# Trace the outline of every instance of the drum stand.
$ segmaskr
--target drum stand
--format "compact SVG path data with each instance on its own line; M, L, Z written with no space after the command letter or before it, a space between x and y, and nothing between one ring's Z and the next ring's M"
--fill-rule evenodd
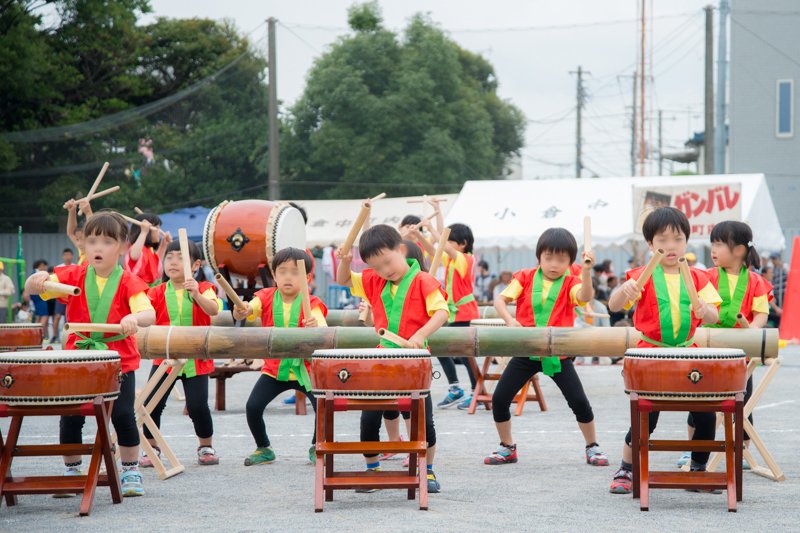
M766 467L759 465L752 454L747 448L743 448L743 456L749 462L751 472L774 481L784 481L785 477L781 469L765 445L761 437L750 422L748 418L760 400L781 365L780 359L769 359L764 362L769 368L753 392L751 397L745 405L741 419L737 418L733 424L737 425L742 420L743 428L767 465ZM714 471L720 464L722 457L720 453L713 453L707 467L708 471ZM749 361L747 369L747 378L749 379L758 365L763 363L759 360L754 358ZM721 417L718 413L717 420L718 425L722 423Z
M638 393L630 393L630 399L633 465L633 498L639 498L641 511L649 510L649 488L670 489L726 489L728 498L728 511L736 512L736 502L742 500L742 453L743 431L739 424L734 428L733 419L742 420L743 410L743 393L737 393L734 399L714 401L662 400L640 399ZM714 440L651 440L649 436L649 412L674 411L688 412L695 411L724 413L725 441ZM709 472L649 471L649 451L697 451L724 452L726 459L726 471L722 473Z
M16 494L83 494L80 509L80 516L89 516L97 486L108 486L111 492L112 502L116 504L122 502L120 481L110 444L109 421L113 402L106 402L99 395L93 401L78 405L58 405L35 407L23 407L0 404L0 417L12 417L7 440L4 447L0 434L0 502L3 497L9 507L17 503ZM18 440L23 419L27 416L74 416L76 415L94 417L97 422L97 432L93 444L67 444L19 445ZM64 455L90 455L91 459L86 475L74 476L46 476L14 477L11 473L11 465L15 457L63 456ZM101 461L105 466L107 474L100 474Z
M315 485L314 507L316 512L323 512L324 501L333 501L333 490L370 488L393 489L407 489L408 500L415 500L415 491L419 490L419 510L427 510L428 504L425 417L425 400L416 392L412 396L390 400L364 400L344 398L334 398L333 393L327 392L324 398L317 397ZM395 410L411 412L411 429L409 441L373 442L335 442L334 437L334 413L338 411L367 411ZM410 453L408 471L370 471L348 472L334 470L334 455L339 454L363 454L378 455L382 453Z
M506 357L499 358L485 357L482 369L478 372L476 363L473 369L476 376L476 387L467 414L474 414L477 409L479 403L484 403L487 410L491 409L492 392L494 387L490 386L491 391L487 389L485 382L495 382L499 380L510 358ZM514 416L521 416L526 402L533 401L538 403L541 411L547 411L547 405L541 391L538 379L538 372L529 380L523 386L511 402L518 404ZM498 363L495 372L490 372L490 366L493 359L497 359ZM529 388L533 386L533 393L529 393ZM474 357L469 359L474 362Z

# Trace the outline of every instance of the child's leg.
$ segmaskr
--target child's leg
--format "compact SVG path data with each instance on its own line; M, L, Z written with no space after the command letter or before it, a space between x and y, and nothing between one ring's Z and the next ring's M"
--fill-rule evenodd
M459 381L456 370L455 363L452 358L448 357L437 357L442 367L443 371L445 375L448 380L449 385L454 386L459 386Z
M124 374L120 387L120 394L114 404L111 415L111 420L117 435L117 439L124 471L126 467L134 467L138 464L139 436L134 410L135 392L135 372L131 371Z
M151 415L151 417L158 428L160 428L161 417L164 410L171 391L174 386L174 382L172 384L155 407ZM164 374L156 386L146 400L144 404L145 405L150 402L154 394L167 378L168 374ZM156 442L146 424L143 428L144 435L148 440L151 445L155 446ZM151 368L148 380L154 375L158 367L159 366L154 364Z
M429 469L433 465L436 451L436 433L433 418L433 407L430 395L425 398L425 415L426 435L427 447L426 460Z
M510 406L517 393L528 380L537 372L541 371L541 362L524 357L513 357L503 372L492 397L492 404L493 416L501 443L505 445L513 445L514 441L512 436Z
M212 446L213 426L212 416L208 403L209 375L197 375L192 377L181 377L185 394L187 411L193 423L194 429L199 441L199 446Z
M383 420L387 433L389 442L390 441L396 442L401 440L399 419L400 415L400 411L383 411Z
M378 442L380 439L380 429L382 417L382 411L362 411L360 423L360 440L363 442ZM364 455L365 463L370 468L379 463L379 455Z
M411 431L410 412L406 411L400 413L404 421L406 429L407 429L407 435L410 435Z
M78 444L82 443L82 431L85 421L85 417L81 416L61 416L59 426L59 440L60 444ZM82 461L82 456L63 456L65 465L70 466L78 466Z
M582 384L571 359L565 359L561 361L562 371L551 377L561 391L568 404L575 416L581 431L584 437L586 445L596 444L596 433L592 408L583 388Z
M291 388L289 382L280 382L272 377L262 373L252 390L246 404L246 413L248 425L257 447L262 448L270 447L270 442L267 435L263 417L264 411L268 404L279 394Z
M293 381L289 383L294 384L294 389L303 393L307 397L311 404L315 414L314 422L312 428L312 439L311 441L312 445L316 443L316 421L317 403L315 397L311 391L307 390L301 386L298 381Z
M625 437L623 448L622 457L623 467L632 463L632 448L631 444L632 440L632 432L630 428ZM660 412L656 411L648 413L648 420L649 434L652 434L657 425Z
M458 362L461 362L466 368L471 385L471 389L474 391L476 384L476 378L473 371L468 359L469 358L463 357L462 358L458 358Z
M714 440L716 427L716 413L710 412L692 412L695 428L694 434L691 440ZM692 469L705 469L705 466L708 461L710 454L709 452L692 452Z

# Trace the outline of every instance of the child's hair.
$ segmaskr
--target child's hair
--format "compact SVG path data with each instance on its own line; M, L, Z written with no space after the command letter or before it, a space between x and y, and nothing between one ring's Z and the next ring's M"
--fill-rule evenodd
M481 268L488 270L490 269L489 266L488 262L484 261L486 260L482 260L478 262L478 267Z
M305 224L307 224L308 220L307 214L304 208L294 202L288 202L291 206L295 208L300 212Z
M275 272L280 265L286 262L290 261L295 265L297 260L303 260L305 264L306 272L310 274L312 266L312 259L306 251L297 248L287 247L277 252L274 257L272 263L272 271Z
M415 215L407 215L401 220L400 225L400 227L419 224L421 222L421 218Z
M761 265L760 256L756 250L752 242L753 236L751 228L745 223L731 220L732 221L724 221L715 225L712 230L710 237L711 242L721 242L727 244L731 251L738 245L744 246L746 250L744 261L745 265L749 268L759 269Z
M424 255L419 245L413 241L407 240L403 240L402 242L407 248L406 258L416 260L422 270L427 270L426 261L425 263Z
M33 262L33 269L36 270L38 270L39 266L44 265L48 265L47 261L43 259L39 259Z
M65 253L69 253L74 255L74 253L72 249L70 248L64 248L62 252L62 256Z
M128 238L128 225L124 218L116 212L109 210L102 210L91 216L83 227L85 238L93 235L110 237L116 241L123 242Z
M567 230L563 228L549 228L542 233L537 243L536 252L537 261L540 261L540 257L544 252L559 253L567 253L570 258L570 263L574 263L577 256L577 243L573 235Z
M192 264L198 260L202 260L203 258L202 254L199 248L195 242L189 240L187 242L190 258ZM174 241L170 242L166 249L165 255L171 252L180 252L181 250L180 243L179 239Z
M382 250L396 250L402 241L401 237L398 231L394 228L385 224L379 224L370 228L361 235L359 243L359 253L361 257L365 261L372 257L380 254Z
M688 241L691 233L691 227L688 219L682 211L674 207L660 207L655 209L645 218L642 228L642 232L645 240L651 244L656 234L670 228L683 233Z
M158 215L153 213L142 213L136 215L134 218L139 221L147 220L154 226L159 226L163 223ZM141 227L132 223L128 237L130 243L134 243L138 238L141 232ZM145 246L151 247L155 247L157 243L153 242L149 231L145 241Z
M449 226L451 231L448 240L455 242L458 244L465 244L464 253L472 253L473 249L474 239L473 234L469 226L459 223L455 223Z
M84 222L80 222L76 224L76 226L73 231L73 235L79 232L83 232L84 230Z

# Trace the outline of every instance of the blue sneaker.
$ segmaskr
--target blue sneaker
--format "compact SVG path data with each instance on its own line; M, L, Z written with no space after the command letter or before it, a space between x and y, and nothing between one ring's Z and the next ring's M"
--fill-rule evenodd
M427 476L428 494L434 494L439 493L441 489L440 483L438 482L434 473L432 470L427 470Z
M681 468L685 465L690 462L691 458L691 452L683 452L683 453L677 461L675 465L679 468Z
M447 408L453 405L459 403L463 399L465 395L464 391L460 388L451 388L446 397L442 401L437 404L437 407L442 409Z
M295 405L296 403L296 397L294 394L290 396L290 397L283 400L283 404L286 405Z
M83 475L80 469L76 467L67 467L63 475L66 476L79 476ZM75 496L77 494L69 493L57 493L53 494L53 498L70 498Z
M472 400L472 394L470 394L467 398L457 405L458 410L468 410L471 404Z
M143 479L138 470L129 469L123 471L120 478L123 497L136 497L144 495Z

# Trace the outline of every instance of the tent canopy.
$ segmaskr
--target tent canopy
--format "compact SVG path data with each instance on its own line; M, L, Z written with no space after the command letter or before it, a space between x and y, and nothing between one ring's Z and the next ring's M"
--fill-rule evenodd
M563 227L572 232L580 244L583 239L583 218L588 214L592 219L592 246L603 247L622 246L628 242L643 239L634 230L634 187L668 187L685 186L739 184L741 196L741 219L753 228L755 246L761 251L778 251L784 248L785 242L774 206L763 174L637 177L564 179L511 181L467 181L446 217L446 224L462 222L472 226L476 248L497 248L502 249L523 248L534 249L541 233L549 227ZM711 245L707 234L702 236L693 235L691 243Z
M169 213L159 215L162 221L162 229L169 232L176 239L179 228L186 228L189 239L196 242L202 242L203 228L205 221L210 209L203 207L182 208Z

